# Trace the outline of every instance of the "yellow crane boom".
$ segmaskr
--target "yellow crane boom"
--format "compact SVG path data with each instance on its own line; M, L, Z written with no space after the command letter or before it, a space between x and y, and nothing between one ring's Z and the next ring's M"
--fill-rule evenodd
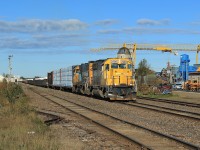
M153 50L165 52L170 52L170 53L178 51L195 51L196 53L196 64L198 64L198 54L200 50L200 45L192 44L138 44L126 43L128 44L124 44L123 47L127 47L130 51L132 58L133 63L135 66L136 58L136 50ZM113 44L106 47L98 48L94 48L90 50L94 51L109 50L116 50L121 48L122 46L122 44Z

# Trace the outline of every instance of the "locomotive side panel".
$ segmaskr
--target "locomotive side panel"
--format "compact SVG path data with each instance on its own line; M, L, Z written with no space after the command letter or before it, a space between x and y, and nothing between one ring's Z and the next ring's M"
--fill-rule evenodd
M102 63L106 60L98 60L94 62L92 67L93 69L93 76L92 85L95 87L100 87L102 82L103 77L102 74L103 76L102 71Z
M85 64L81 64L80 73L81 71L81 76L82 86L83 86L89 82L89 64L87 63L83 63Z

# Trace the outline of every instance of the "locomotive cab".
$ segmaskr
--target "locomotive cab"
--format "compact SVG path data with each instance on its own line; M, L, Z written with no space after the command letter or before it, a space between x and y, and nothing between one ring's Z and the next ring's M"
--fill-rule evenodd
M106 87L107 91L105 95L105 97L107 97L111 99L112 100L135 100L136 94L135 87L134 89L135 84L135 80L133 79L132 66L133 68L132 63L129 59L125 58L119 58L121 59L116 58L112 59L107 59L102 65L103 78L102 81L101 86L102 86Z
M104 64L104 78L107 85L118 86L128 86L133 85L132 74L132 64L130 62L126 61L118 62L118 60L114 60L110 62L107 63L109 64Z

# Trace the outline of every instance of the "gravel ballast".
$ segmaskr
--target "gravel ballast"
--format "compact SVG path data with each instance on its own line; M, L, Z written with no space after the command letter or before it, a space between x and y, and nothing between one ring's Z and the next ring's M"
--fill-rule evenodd
M93 150L106 149L111 150L115 149L118 150L122 149L126 150L135 149L141 149L141 147L119 136L111 132L108 132L108 130L104 128L98 126L89 120L86 119L63 108L30 90L30 86L28 85L24 85L23 83L23 89L25 93L29 98L29 104L33 107L37 109L42 110L53 112L60 113L62 118L65 118L59 124L51 125L50 128L55 132L55 136L57 137L62 144L61 148L59 149L82 149ZM33 87L33 88L38 90L39 91L43 91L43 89L38 87ZM57 91L49 91L53 93Z
M39 90L44 92L48 92L55 95L77 103L78 104L83 105L96 110L125 120L146 127L160 132L166 134L170 135L183 140L197 145L200 146L200 121L196 121L191 119L188 119L172 115L153 111L129 106L121 105L120 103L110 102L89 97L61 91L50 89L37 87L33 87ZM199 110L195 110L195 112L199 112ZM176 107L183 107L181 106L173 106ZM189 110L194 108L187 108ZM185 108L180 108L183 109Z

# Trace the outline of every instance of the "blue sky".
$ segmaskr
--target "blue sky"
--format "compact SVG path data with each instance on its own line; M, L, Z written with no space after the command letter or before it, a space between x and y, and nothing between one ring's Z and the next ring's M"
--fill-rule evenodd
M87 0L83 1L59 0L7 0L0 3L0 73L8 73L8 55L13 54L13 74L27 77L40 76L46 76L46 73L59 68L82 63L92 60L114 57L116 56L117 51L90 52L90 48L104 47L112 43L137 43L174 44L179 43L200 44L200 10L199 12L200 1L196 0L170 0L166 1L154 0L142 0L138 1L132 0ZM151 51L137 51L137 65L141 59L145 58L154 70L159 71L165 66L168 60L172 64L179 65L180 54L184 52L180 52L178 57L171 54ZM191 64L195 64L195 53L186 53L190 55Z

